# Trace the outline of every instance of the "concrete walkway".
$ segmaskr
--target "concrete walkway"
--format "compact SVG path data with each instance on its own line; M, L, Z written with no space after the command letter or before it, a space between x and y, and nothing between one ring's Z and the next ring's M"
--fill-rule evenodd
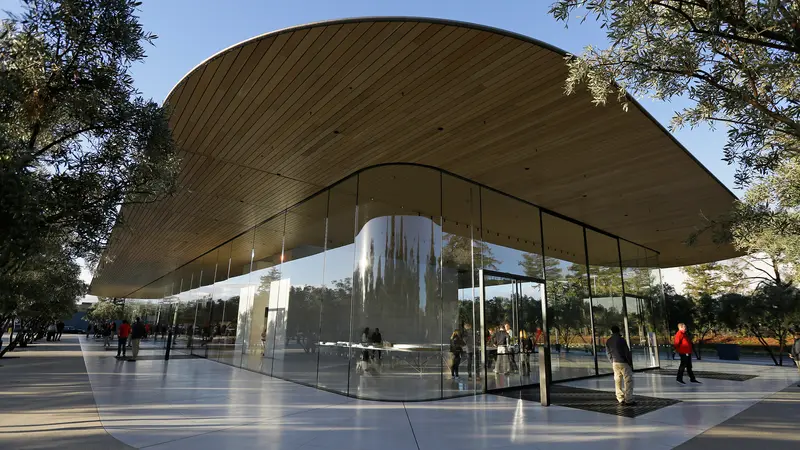
M42 343L13 353L14 359L0 359L0 378L5 384L0 393L0 449L114 450L144 448L155 450L284 449L443 450L493 449L630 450L646 448L656 450L777 449L799 449L797 418L800 414L800 388L785 386L798 383L795 369L703 361L696 369L758 375L746 382L707 379L702 385L678 386L672 377L650 373L636 374L636 394L681 400L676 404L633 418L555 406L545 409L537 403L490 395L417 403L388 403L357 400L249 372L207 360L179 358L165 363L161 349L146 347L137 363L114 360L114 350L104 350L98 341L66 335L61 343ZM606 377L570 382L569 386L612 392L613 379Z
M718 450L741 449L795 450L800 449L800 388L792 386L767 398L715 427L695 437L677 448L679 450Z
M4 386L0 390L0 449L39 450L49 449L114 450L132 449L107 433L100 420L77 335L64 335L61 342L43 342L6 354L11 359L0 358L0 383Z

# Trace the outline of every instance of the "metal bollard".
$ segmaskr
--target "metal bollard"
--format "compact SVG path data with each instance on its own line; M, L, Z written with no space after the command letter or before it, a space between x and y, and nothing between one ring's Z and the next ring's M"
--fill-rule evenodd
M541 346L539 351L540 398L542 406L550 406L551 402L550 395L551 375L550 366L551 361L550 354L550 349L546 346Z
M172 345L172 341L173 337L172 334L172 330L169 330L167 340L167 345L165 355L165 360L169 360L170 352Z

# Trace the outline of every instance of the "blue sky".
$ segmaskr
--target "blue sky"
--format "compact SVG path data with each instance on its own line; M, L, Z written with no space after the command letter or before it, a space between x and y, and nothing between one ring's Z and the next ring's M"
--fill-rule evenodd
M527 35L577 54L587 45L606 46L605 34L593 23L579 25L576 19L568 29L547 14L551 0L498 0L494 1L458 0L415 0L393 1L367 0L299 0L291 1L257 0L144 0L140 13L141 22L146 30L159 36L154 46L147 47L147 60L134 66L132 72L137 86L145 96L162 102L176 83L194 67L212 55L232 45L255 36L286 27L329 19L364 16L413 16L443 18L483 24ZM724 128L713 131L703 127L695 130L686 129L676 132L675 136L704 165L726 185L736 193L733 182L734 169L721 160L725 136ZM683 100L667 103L639 98L643 106L667 127L674 111L687 105ZM0 9L19 12L19 0L0 0ZM607 107L619 107L614 101Z

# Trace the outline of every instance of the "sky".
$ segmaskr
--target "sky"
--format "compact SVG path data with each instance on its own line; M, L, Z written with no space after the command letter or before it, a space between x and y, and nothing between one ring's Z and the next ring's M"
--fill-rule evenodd
M581 25L574 18L569 29L547 13L552 0L435 0L382 1L378 0L297 0L291 1L257 0L143 0L139 14L143 29L158 35L154 45L146 47L147 59L132 68L132 75L138 88L144 96L162 102L179 80L193 68L214 54L237 43L261 34L296 25L338 18L373 16L409 16L439 18L471 22L504 29L532 37L573 53L579 53L587 45L605 47L605 35L597 25L589 22ZM725 128L714 130L703 128L678 130L673 134L696 158L737 195L742 194L734 187L734 169L722 160L722 148L725 142ZM688 105L681 99L668 103L639 97L640 102L663 126L668 126L673 113ZM0 0L0 9L12 12L20 12L20 0ZM680 272L672 270L664 273L664 280L679 287L682 281ZM91 278L89 271L84 271L84 278ZM619 107L614 101L606 107Z

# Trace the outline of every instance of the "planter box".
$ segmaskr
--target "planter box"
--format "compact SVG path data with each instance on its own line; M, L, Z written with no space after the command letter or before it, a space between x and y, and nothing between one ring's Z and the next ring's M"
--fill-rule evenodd
M716 349L720 360L733 360L737 361L740 360L740 349L739 345L735 344L717 344Z

